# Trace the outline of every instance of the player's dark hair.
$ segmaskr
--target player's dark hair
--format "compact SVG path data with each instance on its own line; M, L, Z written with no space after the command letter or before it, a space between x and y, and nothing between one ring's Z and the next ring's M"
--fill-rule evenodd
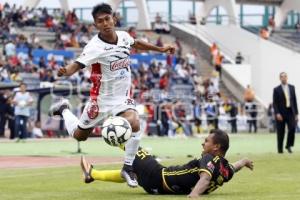
M229 138L227 133L219 129L214 129L210 131L210 134L214 134L213 137L213 142L216 144L220 144L220 149L224 154L225 155L229 147Z
M97 5L93 8L92 13L92 15L94 19L95 19L97 15L103 13L107 14L111 14L113 13L112 9L110 5L105 3L102 3Z

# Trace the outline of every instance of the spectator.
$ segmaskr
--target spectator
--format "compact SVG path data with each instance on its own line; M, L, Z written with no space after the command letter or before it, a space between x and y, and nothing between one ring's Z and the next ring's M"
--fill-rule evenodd
M300 31L300 21L299 19L295 25L295 28L298 34Z
M159 13L156 13L155 19L155 23L159 23L158 24L162 22L162 19Z
M116 23L116 27L122 27L122 22L121 24L122 18L120 14L120 12L115 12L113 16L115 17Z
M0 137L4 137L5 133L3 132L5 131L6 117L5 118L6 112L5 112L7 105L6 107L7 95L4 93L6 92L0 91L0 111L1 109L0 116Z
M287 142L285 147L289 153L292 153L291 147L294 146L295 135L295 131L297 124L298 118L298 114L297 99L295 91L295 87L287 82L287 73L284 72L280 73L280 78L281 84L274 89L273 94L273 105L276 118L277 132L277 143L278 153L283 153L283 144L285 132L286 123L288 127L288 131Z
M211 63L214 64L215 63L215 59L214 59L217 55L219 51L217 44L214 42L210 48L211 59Z
M260 33L260 37L264 39L268 40L270 35L268 30L265 26L264 28L261 28Z
M275 116L273 105L271 102L268 107L267 113L269 121L269 132L272 133L276 131L276 127Z
M13 102L15 106L15 113L14 113L16 117L15 120L15 136L20 138L18 139L20 140L25 139L28 137L27 132L27 120L30 115L30 106L31 106L33 102L33 98L31 96L29 92L26 92L26 85L25 83L21 83L19 92L17 92L13 100Z
M40 121L36 121L32 130L32 137L35 138L43 138L43 133L41 129L41 126Z
M200 23L201 25L205 25L206 23L206 18L204 16L202 19L201 17Z
M80 46L77 38L75 34L76 33L72 33L70 39L70 45L69 43L70 47L76 48L79 48Z
M145 42L150 42L149 38L144 34L143 33L140 39ZM169 54L168 53L168 55L169 55Z
M248 132L251 133L252 131L252 126L253 128L253 132L256 133L257 133L257 106L255 102L253 101L249 101L245 103L245 108L247 119L248 127L249 125Z
M181 57L182 53L182 47L180 39L176 37L175 41L174 44L175 42L177 52L176 53L177 57Z
M274 31L275 29L275 23L274 16L272 16L269 18L268 25L268 27L271 35Z
M129 27L128 32L131 37L135 39L137 38L136 28L134 27Z
M42 48L40 44L40 40L36 35L35 33L32 33L29 38L29 42L28 40L29 44L33 47L31 48Z
M180 128L181 126L186 137L187 136L192 136L192 127L190 122L187 118L187 111L186 104L183 104L183 103L179 101L175 104L174 108L174 112L176 120L179 125Z
M189 15L189 22L194 25L198 23L197 22L196 19L195 14L194 14L190 12Z
M228 117L228 121L231 126L231 133L237 133L237 122L236 124L237 120L237 108L234 102L233 102L229 99L225 99L223 106L223 108Z
M4 48L5 52L5 54L8 58L12 56L15 56L16 54L16 47L15 42L14 40L10 40L5 46Z
M242 62L244 59L241 53L242 52L238 52L235 59L235 63L238 64L242 64Z
M10 130L10 134L9 138L12 139L16 138L15 137L15 121L14 108L15 110L13 103L13 97L11 96L9 96L6 103L7 103L6 118L8 121L8 127Z
M201 133L202 117L202 106L198 101L194 100L193 101L192 103L193 107L193 116L194 124L196 128L197 133Z
M44 69L48 68L47 67L45 59L43 56L41 56L39 62L38 61L39 68Z
M188 64L193 68L195 68L196 61L196 57L197 53L195 49L193 49L192 52L187 53L186 56L187 64Z
M215 65L215 69L219 74L220 79L222 76L222 67L223 57L224 59L223 54L222 56L220 52L219 51L215 57L215 63L214 61Z
M162 41L162 39L160 35L157 39L156 44L158 47L163 47L164 45Z
M11 75L10 80L11 78L11 81L17 82L21 82L22 81L22 77L20 75L18 70L15 70Z
M247 88L245 89L244 96L244 101L246 102L250 102L254 101L255 96L255 92L254 91L249 84L248 86L247 84Z
M47 72L45 76L43 77L42 81L54 83L52 82L55 82L55 79L53 75L53 71L49 69L48 71L47 69Z
M218 108L216 102L215 103L212 99L212 97L210 97L205 105L205 111L207 120L207 124L210 130L211 129L217 129L218 127Z

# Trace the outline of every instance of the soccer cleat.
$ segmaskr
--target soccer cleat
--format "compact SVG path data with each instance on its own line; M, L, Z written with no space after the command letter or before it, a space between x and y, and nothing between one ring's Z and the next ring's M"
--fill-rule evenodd
M91 164L87 163L84 157L85 156L81 156L81 167L83 174L83 178L85 183L90 183L94 181L94 178L92 178L91 173L91 172L93 168L93 166Z
M127 184L129 187L133 187L133 188L138 186L138 183L136 179L136 175L133 171L132 166L128 165L125 165L124 163L124 165L121 172L121 177L126 180Z
M62 112L64 109L68 109L72 106L71 105L67 99L61 99L60 101L52 105L49 110L49 116L62 116Z

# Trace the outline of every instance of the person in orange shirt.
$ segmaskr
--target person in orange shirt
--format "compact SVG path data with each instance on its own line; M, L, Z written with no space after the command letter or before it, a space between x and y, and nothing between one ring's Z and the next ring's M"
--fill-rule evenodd
M218 52L214 59L215 60L214 64L215 62L215 69L219 74L220 79L222 75L222 62L224 57L222 56L220 52Z
M262 28L260 31L260 35L262 38L267 40L269 37L269 33L267 28Z
M218 47L217 47L216 43L213 43L211 47L210 48L211 59L211 63L214 64L214 63L215 59L214 61L216 54L217 56L218 51Z
M249 86L251 85L247 85L247 88L245 89L244 96L244 101L247 102L251 102L253 101L255 97L255 93L254 90Z

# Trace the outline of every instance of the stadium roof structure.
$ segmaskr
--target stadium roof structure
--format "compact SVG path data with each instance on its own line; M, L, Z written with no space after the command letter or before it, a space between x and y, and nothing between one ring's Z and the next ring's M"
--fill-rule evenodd
M285 0L236 0L236 3L241 4L241 3L246 4L263 5L273 5L280 6L283 2ZM210 1L208 0L175 0L178 1L190 1L201 2ZM167 0L148 0L151 1L169 1Z
M222 6L226 11L230 19L230 24L239 25L238 20L238 13L235 4L243 4L266 5L273 5L279 7L276 12L275 17L275 22L276 26L281 27L288 15L291 10L295 10L300 12L300 0L178 0L181 1L186 1L203 2L203 6L196 16L197 20L195 21L199 22L203 19L206 19L209 15L213 8L218 6ZM172 0L132 0L136 5L138 9L139 17L137 27L138 29L145 30L151 29L150 17L148 8L147 7L147 1L169 1L169 7L171 4ZM26 0L23 7L27 6L31 8L36 7L41 0ZM112 5L113 10L116 10L120 4L121 4L122 0L108 0L108 4ZM68 0L59 0L62 8L66 10L69 10ZM171 13L168 14L171 15Z
M280 6L283 2L285 0L236 0L237 3L249 4L262 5L275 5Z

